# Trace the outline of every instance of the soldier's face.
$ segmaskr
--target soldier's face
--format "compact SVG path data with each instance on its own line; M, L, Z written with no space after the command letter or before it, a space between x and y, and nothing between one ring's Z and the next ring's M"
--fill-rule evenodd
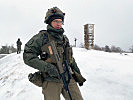
M60 29L61 28L63 23L62 20L63 19L56 19L51 22L52 27L56 29Z

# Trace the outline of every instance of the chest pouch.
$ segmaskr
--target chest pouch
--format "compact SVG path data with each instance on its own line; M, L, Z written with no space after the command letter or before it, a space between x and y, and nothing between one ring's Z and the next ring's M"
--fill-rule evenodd
M59 55L61 62L63 62L63 55L64 51L63 47L57 47L57 51Z
M41 49L42 49L42 53L44 53L44 57L45 59L41 59L49 63L53 63L53 64L56 64L55 50L56 51L56 49L54 44L55 44L54 41L49 42L49 43L45 44L44 46L43 45ZM45 53L44 52L45 52ZM42 54L43 55L43 54Z

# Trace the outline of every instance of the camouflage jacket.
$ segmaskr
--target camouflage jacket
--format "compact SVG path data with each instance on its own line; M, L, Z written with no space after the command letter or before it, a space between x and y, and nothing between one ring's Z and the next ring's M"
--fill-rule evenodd
M44 33L45 35L46 31L40 31L40 32L32 37L25 45L23 56L24 63L30 66L31 67L32 67L36 69L37 69L42 72L46 72L46 67L48 64L48 63L44 61L42 59L41 60L39 56L40 56L42 52L41 48L44 44L44 40L45 42L46 40L44 37ZM71 68L80 74L80 71L74 59L73 58L73 62L71 64ZM53 78L49 77L48 76L46 80L51 81L58 81L56 82L60 81Z
M16 42L18 47L20 47L22 44L22 42L20 41L18 41Z

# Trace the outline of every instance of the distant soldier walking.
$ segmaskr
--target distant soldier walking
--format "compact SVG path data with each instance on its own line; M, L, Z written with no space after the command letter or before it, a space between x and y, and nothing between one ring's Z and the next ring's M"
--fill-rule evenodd
M17 43L17 54L21 53L21 49L22 41L21 43L20 39L19 37L16 43Z

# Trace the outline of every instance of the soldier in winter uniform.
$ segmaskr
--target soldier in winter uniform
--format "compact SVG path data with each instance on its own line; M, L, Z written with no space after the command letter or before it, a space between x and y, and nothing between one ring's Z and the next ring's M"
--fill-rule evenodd
M61 61L65 58L65 52L67 47L70 47L68 39L64 34L63 36L64 30L62 27L62 26L64 22L64 17L65 15L59 8L55 7L54 7L50 9L49 8L46 14L45 20L44 22L49 25L47 25L47 30L42 30L36 35L31 38L25 45L24 53L23 54L24 63L34 68L39 70L39 73L40 75L41 73L41 82L40 80L38 86L42 87L42 92L44 95L44 99L47 100L60 100L60 96L61 92L62 94L65 99L66 100L70 100L68 93L67 93L61 78L60 72L59 72L57 64L55 64L49 61L48 63L47 60L49 57L49 55L41 51L43 46L51 41L54 41ZM70 81L69 86L69 90L72 97L72 99L71 100L83 100L81 93L77 84L77 83L73 77ZM71 69L71 74L73 73L72 71L74 71L81 75L81 73L73 57L72 56L72 51L71 54L67 54L70 55L71 55L71 61L68 61L69 68ZM29 75L29 79L31 79L35 76L38 75L38 73L35 73L32 77L32 74ZM83 86L83 82L78 82L79 86ZM66 81L68 78L67 73L66 76ZM37 76L37 79L39 79L40 77ZM68 60L70 57L68 55ZM37 56L41 55L40 56L40 57ZM66 69L64 68L63 68L64 70ZM63 66L63 61L62 64ZM35 84L37 85L36 82Z
M19 37L16 43L17 43L17 54L21 53L21 49L22 41L21 43L20 39Z

